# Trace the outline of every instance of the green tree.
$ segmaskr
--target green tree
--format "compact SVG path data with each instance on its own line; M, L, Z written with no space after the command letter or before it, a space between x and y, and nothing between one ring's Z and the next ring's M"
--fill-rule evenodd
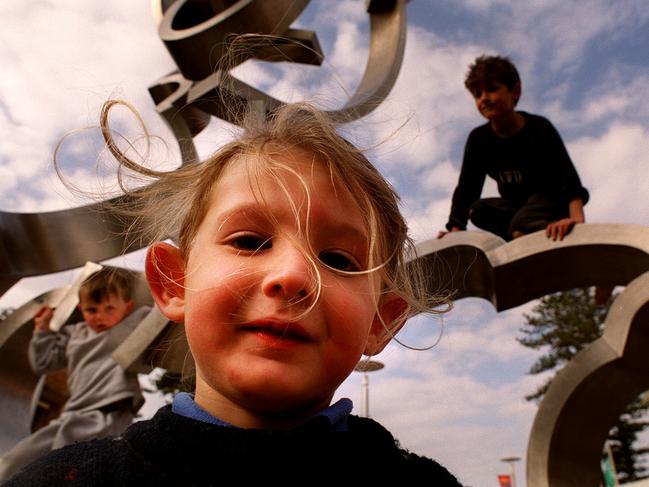
M526 400L538 402L544 397L557 371L564 367L577 353L602 335L604 322L613 297L601 305L596 303L593 289L579 288L543 297L533 309L531 314L524 315L526 323L521 330L522 336L517 340L524 346L545 352L532 364L529 374L537 374L551 372L556 372L532 393L526 396ZM646 477L648 472L646 467L641 465L642 457L648 453L649 449L637 446L638 435L647 428L647 400L641 396L630 404L609 433L609 439L612 449L619 481L630 481Z

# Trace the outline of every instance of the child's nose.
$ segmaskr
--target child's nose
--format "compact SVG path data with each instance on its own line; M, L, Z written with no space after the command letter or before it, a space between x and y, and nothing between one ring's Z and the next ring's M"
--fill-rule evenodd
M266 274L262 283L262 290L265 295L271 297L277 297L289 301L306 297L311 293L313 285L313 269L307 257L304 252L290 245L286 245L284 249L275 253L275 257L272 263L272 267Z

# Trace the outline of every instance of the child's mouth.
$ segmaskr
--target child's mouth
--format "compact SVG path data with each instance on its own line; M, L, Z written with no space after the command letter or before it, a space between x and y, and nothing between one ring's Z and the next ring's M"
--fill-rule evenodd
M304 343L310 342L312 340L305 331L298 325L291 323L267 322L256 322L248 323L248 324L244 326L245 331L251 332L262 338L277 341L288 341Z

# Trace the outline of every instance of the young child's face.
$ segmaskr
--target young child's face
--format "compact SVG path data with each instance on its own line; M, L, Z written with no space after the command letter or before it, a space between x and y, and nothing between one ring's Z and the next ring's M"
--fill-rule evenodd
M332 183L329 172L309 154L294 152L283 159L304 181L306 189L294 174L281 170L288 196L273 177L265 175L251 179L243 161L231 161L212 191L210 207L198 231L188 257L184 277L184 293L179 313L171 318L184 322L188 341L197 365L196 401L224 419L242 427L238 411L273 413L287 411L318 410L328 405L335 390L352 371L371 340L384 333L383 326L376 317L380 283L377 273L344 275L334 270L355 271L368 269L367 231L359 208L347 190ZM310 244L321 276L320 298L314 307L305 314L318 288L304 251ZM297 230L308 226L311 233L310 242ZM310 195L311 212L307 215L307 190Z
M517 100L520 95L520 86L516 86L511 91L507 86L500 82L496 81L483 83L479 89L473 94L478 111L486 118L491 121L499 119L510 115L514 113Z
M91 329L98 333L105 331L113 327L123 320L131 311L133 307L133 300L126 301L117 294L111 293L99 302L96 302L87 296L80 296L78 307L83 315L84 320Z

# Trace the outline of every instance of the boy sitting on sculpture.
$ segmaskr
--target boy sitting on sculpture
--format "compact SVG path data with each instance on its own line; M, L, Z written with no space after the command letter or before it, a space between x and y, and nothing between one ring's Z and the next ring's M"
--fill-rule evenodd
M85 280L79 290L79 309L84 319L81 323L63 326L58 333L50 329L54 309L47 305L42 306L34 317L34 334L29 345L29 361L34 371L40 375L67 367L70 396L59 417L20 442L0 460L0 481L7 479L25 465L50 451L75 442L120 434L133 420L142 400L137 374L125 370L111 358L111 354L130 334L148 313L148 307L140 308L133 312L131 273L123 269L103 268Z
M469 218L474 225L497 235L508 241L526 234L545 229L548 238L561 240L576 224L585 222L583 207L589 199L588 191L584 188L559 134L549 120L543 117L514 109L521 95L521 82L516 68L508 58L494 56L480 56L471 67L464 84L474 97L478 110L489 122L471 131L466 143L462 167L458 183L453 195L450 216L445 231L438 232L441 239L446 233L465 230ZM497 181L500 198L480 198L486 175Z

